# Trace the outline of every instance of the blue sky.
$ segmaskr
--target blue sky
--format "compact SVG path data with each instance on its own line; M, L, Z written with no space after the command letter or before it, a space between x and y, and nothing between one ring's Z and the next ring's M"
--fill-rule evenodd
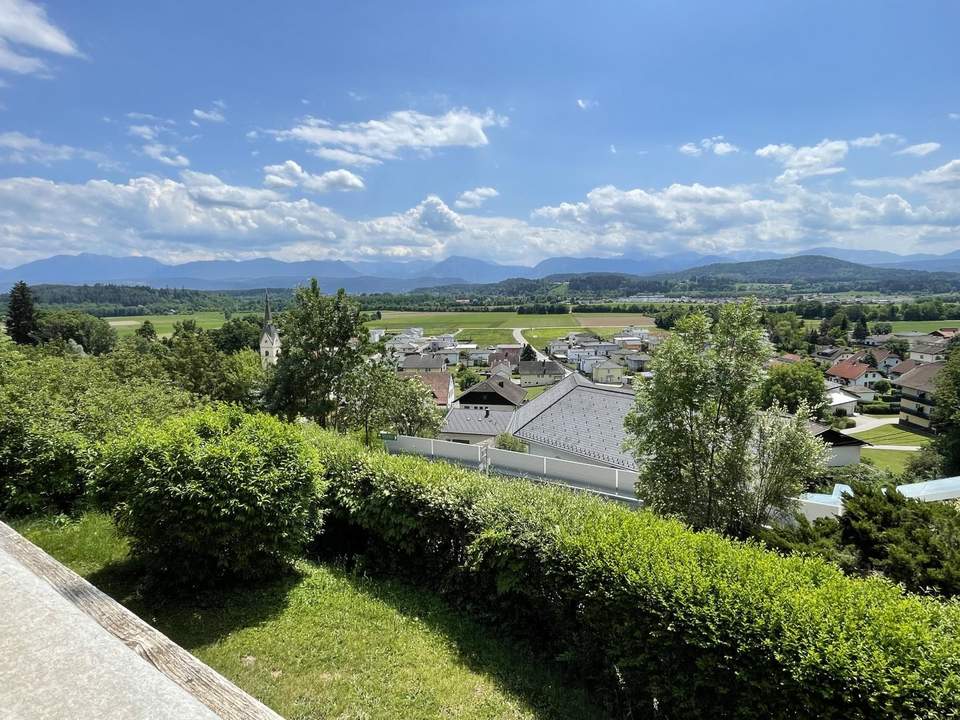
M960 6L952 2L729 2L369 2L50 2L0 1L0 267L58 253L148 254L169 261L214 257L342 258L470 256L531 264L547 256L755 250L792 251L820 245L931 252L960 249L960 42Z

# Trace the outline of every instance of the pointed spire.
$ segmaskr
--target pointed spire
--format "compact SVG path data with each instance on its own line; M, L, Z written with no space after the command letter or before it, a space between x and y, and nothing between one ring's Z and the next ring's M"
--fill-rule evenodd
M272 315L269 296L268 290L265 290L265 307L264 326L272 325Z

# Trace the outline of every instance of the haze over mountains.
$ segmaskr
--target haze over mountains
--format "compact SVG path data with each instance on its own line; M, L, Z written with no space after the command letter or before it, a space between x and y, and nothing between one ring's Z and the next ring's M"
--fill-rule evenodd
M33 284L76 284L113 283L214 290L296 286L315 276L323 288L342 287L352 293L403 292L418 288L470 283L493 283L512 278L538 279L553 275L606 272L645 276L683 271L712 264L784 259L792 256L771 253L745 252L724 256L684 252L663 256L630 256L607 258L554 257L546 259L533 266L499 264L458 255L441 261L363 261L317 260L288 262L267 258L240 261L228 260L196 261L171 265L146 257L115 257L95 254L59 255L0 271L0 290L20 280ZM937 272L960 272L960 249L945 255L922 254L904 255L881 251L820 247L803 252L803 256L825 256L876 267Z

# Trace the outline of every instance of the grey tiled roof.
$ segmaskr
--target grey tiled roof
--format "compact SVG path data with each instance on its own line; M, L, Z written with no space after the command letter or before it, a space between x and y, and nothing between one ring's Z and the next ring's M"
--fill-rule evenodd
M478 383L465 390L458 398L459 400L472 393L495 393L509 402L515 405L519 405L523 403L527 390L506 377L496 374L489 378Z
M894 381L896 385L906 388L931 393L935 391L935 381L937 376L946 363L942 361L920 365L907 372Z
M624 419L634 403L634 395L629 389L600 387L575 372L517 410L510 426L510 432L517 437L581 457L586 461L598 462L626 469L635 469L635 463L632 457L620 448L625 438Z
M519 375L563 375L564 371L562 367L554 361L550 360L544 361L535 360L531 361L519 361Z
M411 355L404 358L402 362L402 366L404 370L415 369L441 369L447 366L442 357L432 356L427 356Z
M484 410L454 408L447 414L441 429L442 433L472 434L493 436L506 432L513 416L514 411L500 411L492 410L488 412Z

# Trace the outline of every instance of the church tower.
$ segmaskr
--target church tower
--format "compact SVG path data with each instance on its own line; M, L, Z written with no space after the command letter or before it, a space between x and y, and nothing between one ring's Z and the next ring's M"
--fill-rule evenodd
M262 366L265 368L269 365L276 365L281 349L281 342L279 333L273 321L268 292L265 291L265 310L264 321L259 343Z

